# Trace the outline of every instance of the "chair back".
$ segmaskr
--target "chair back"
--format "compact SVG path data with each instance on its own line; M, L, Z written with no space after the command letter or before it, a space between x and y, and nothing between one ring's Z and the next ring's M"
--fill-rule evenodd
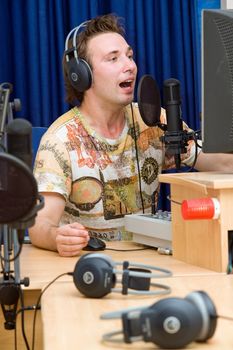
M36 155L40 142L41 138L45 132L46 132L48 128L46 127L32 127L32 141L33 159L33 165L35 160Z

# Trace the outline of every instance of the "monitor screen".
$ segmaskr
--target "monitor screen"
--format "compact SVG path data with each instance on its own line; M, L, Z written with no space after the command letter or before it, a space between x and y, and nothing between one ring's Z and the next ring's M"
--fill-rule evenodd
M202 15L202 130L203 152L208 153L233 153L233 10L203 10Z

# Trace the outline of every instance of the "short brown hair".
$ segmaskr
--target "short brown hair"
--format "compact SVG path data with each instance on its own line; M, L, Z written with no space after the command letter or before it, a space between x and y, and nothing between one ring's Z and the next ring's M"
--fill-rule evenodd
M113 14L106 14L108 15L99 16L94 18L87 22L86 28L77 35L77 39L76 43L77 47L78 57L84 59L89 65L91 68L91 60L89 56L88 58L87 47L88 41L95 36L101 33L114 32L124 36L124 27L120 22L120 18ZM63 55L63 70L65 87L66 99L68 103L73 105L77 99L81 103L83 100L84 92L78 92L71 84L68 77L66 63L65 55ZM72 48L72 40L71 38L68 46Z

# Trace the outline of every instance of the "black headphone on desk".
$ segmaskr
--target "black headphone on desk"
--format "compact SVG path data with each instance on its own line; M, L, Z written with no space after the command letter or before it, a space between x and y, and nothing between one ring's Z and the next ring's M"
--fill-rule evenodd
M77 37L78 33L81 28L85 28L89 21L85 21L78 26L72 29L69 33L66 38L65 45L65 52L64 52L66 64L66 68L69 80L74 89L75 89L79 92L84 92L90 88L93 80L92 71L87 61L78 57L77 46ZM69 41L72 36L72 46L73 47L69 48Z
M214 304L208 295L203 291L197 291L189 294L184 299L176 297L168 298L160 300L149 307L140 308L107 313L100 315L101 319L110 319L121 318L123 329L119 331L114 331L103 335L103 340L117 343L121 342L130 343L137 341L151 342L158 345L160 348L169 349L174 349L183 348L191 342L194 341L204 342L213 336L217 325L217 314ZM116 337L123 334L123 338Z
M171 289L166 285L155 283L151 283L150 278L160 278L169 277L173 274L168 270L149 265L144 265L136 263L130 263L126 261L122 262L115 262L107 255L99 253L89 253L82 256L77 262L73 274L74 283L77 289L83 294L88 297L95 298L105 297L109 292L118 292L123 294L152 295L162 295L170 293ZM122 288L114 288L118 282L122 284ZM122 276L121 280L117 280L116 274ZM117 270L116 265L121 265L122 269ZM149 270L155 270L160 273L153 273ZM155 287L155 290L149 290L151 286Z

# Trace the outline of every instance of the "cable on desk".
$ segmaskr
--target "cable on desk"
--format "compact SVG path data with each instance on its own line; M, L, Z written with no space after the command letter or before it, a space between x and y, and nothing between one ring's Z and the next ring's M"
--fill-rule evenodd
M135 251L139 251L151 249L156 249L152 247L137 248L133 249L123 249L107 248L107 247L103 250L109 250L113 251L126 252Z
M21 312L22 314L23 315L25 311L35 311L36 307L35 305L31 305L33 306L22 307L17 311L16 316L17 317ZM17 350L17 333L16 324L15 326L15 337L14 335L15 339L14 338L15 345L15 350ZM22 331L23 336L24 338L26 337L25 332L25 331ZM27 343L26 347L30 350L30 348L28 342ZM36 309L40 310L41 308L40 306ZM23 329L25 330L25 328L23 324ZM24 325L24 320L23 323ZM26 342L25 343L26 345Z
M70 273L62 273L55 278L49 283L48 283L40 294L37 300L35 307L35 311L33 321L32 338L32 348L30 349L34 350L35 342L35 328L37 312L40 308L40 304L41 298L45 291L56 281L60 278L66 275L73 275Z
M29 344L27 338L25 331L25 326L24 311L28 309L24 307L24 302L23 293L21 288L19 288L19 292L20 296L21 307L16 313L16 320L19 313L21 313L21 329L25 345L27 350L30 350ZM14 340L15 350L17 350L17 322L15 322L14 335ZM32 309L31 307L30 309Z
M24 299L23 294L21 288L20 289L20 298L22 310L21 315L21 329L23 337L27 350L31 350L30 349L27 338L25 333L25 329L24 324L25 326L24 318L25 314L24 316Z
M172 199L170 195L169 195L165 198L168 198L166 199L175 204L182 205L182 202L179 202L173 199Z

